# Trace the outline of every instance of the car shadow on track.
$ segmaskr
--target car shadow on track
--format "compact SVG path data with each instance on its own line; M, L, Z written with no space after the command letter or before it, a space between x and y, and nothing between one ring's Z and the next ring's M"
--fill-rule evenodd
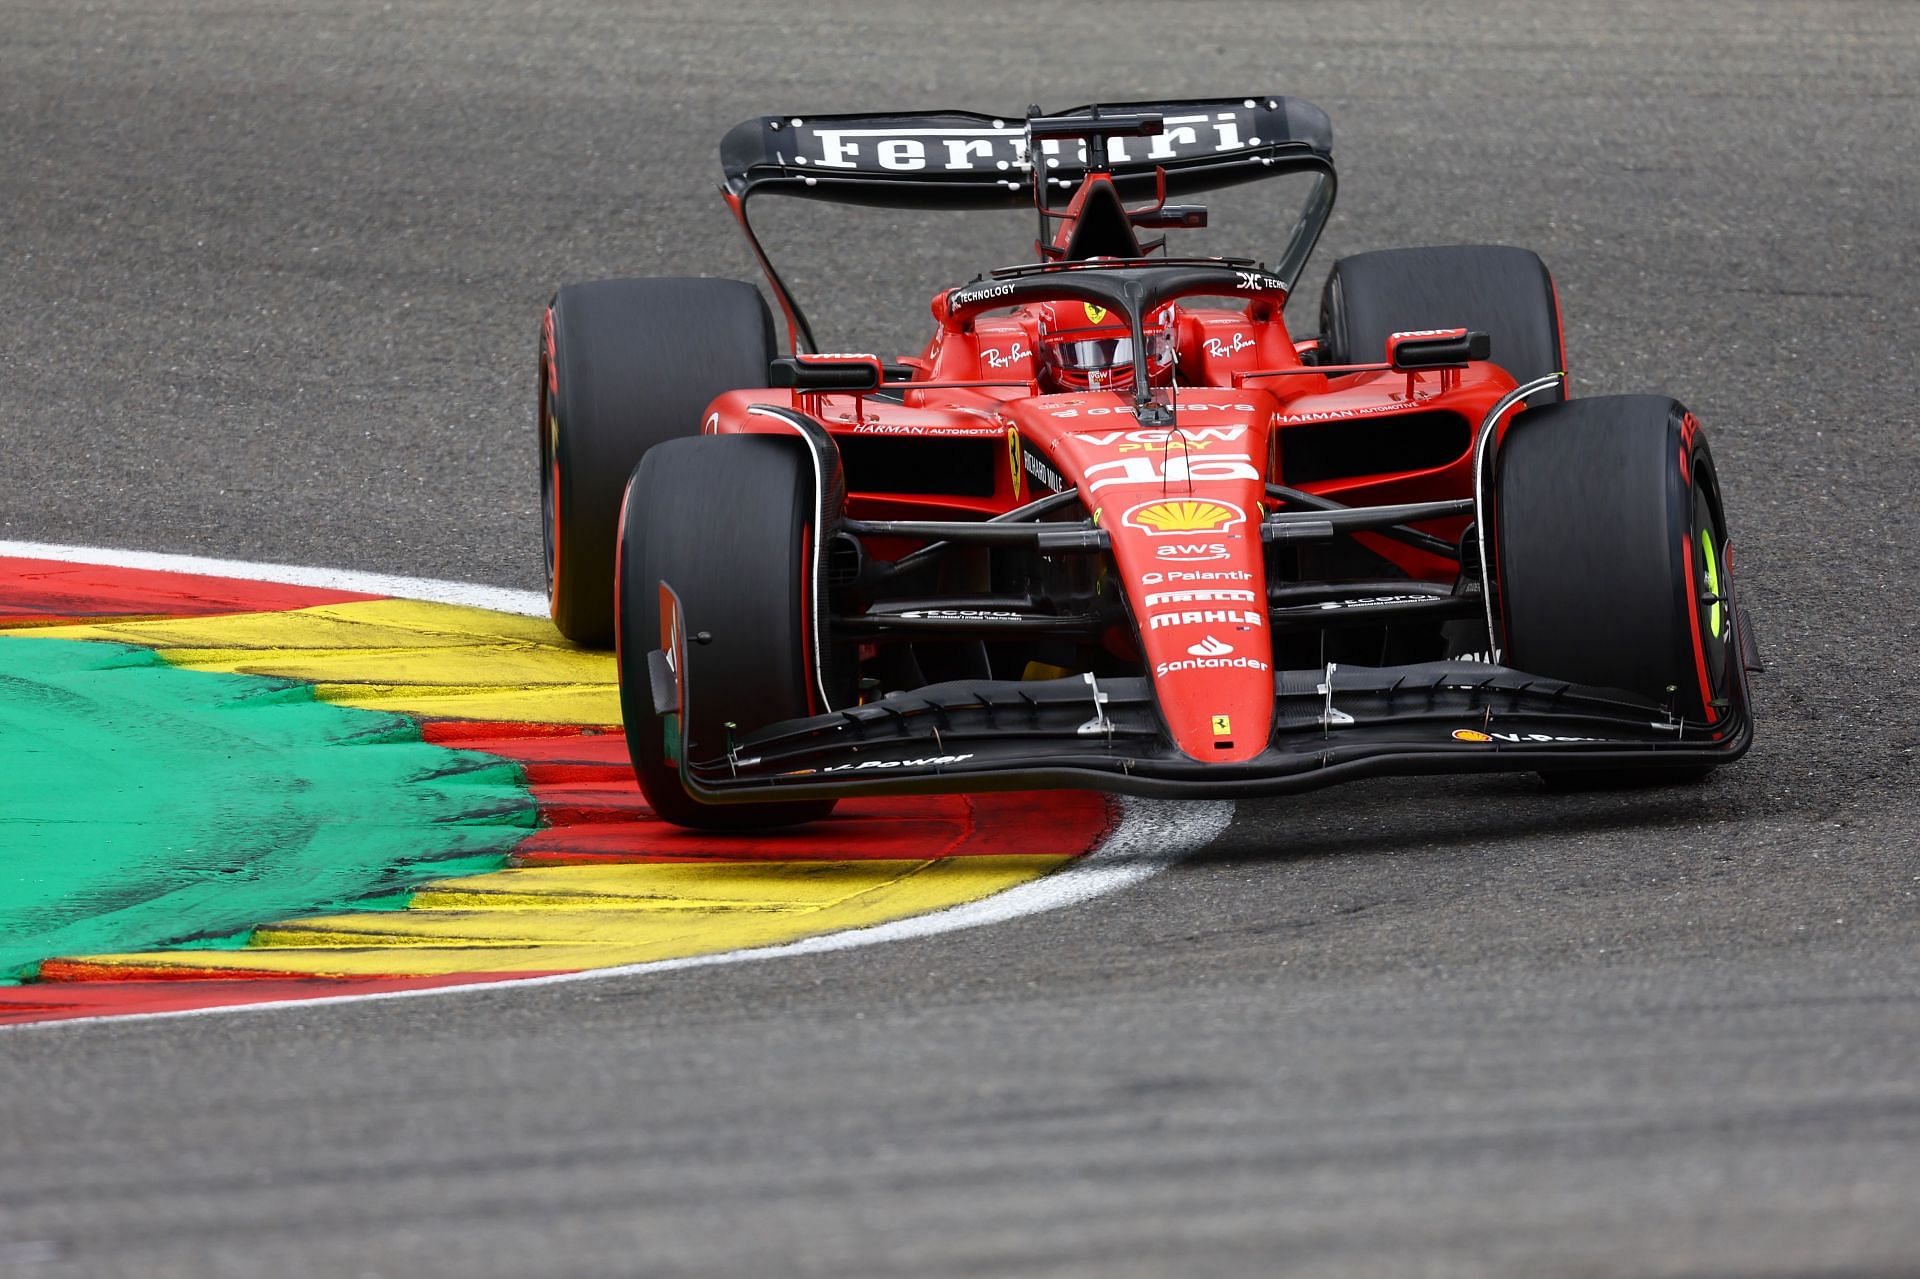
M1554 791L1530 773L1500 777L1376 780L1302 796L1239 801L1231 829L1183 865L1195 868L1247 862L1274 863L1348 854L1435 853L1504 846L1671 831L1712 821L1721 808L1713 779L1701 783Z

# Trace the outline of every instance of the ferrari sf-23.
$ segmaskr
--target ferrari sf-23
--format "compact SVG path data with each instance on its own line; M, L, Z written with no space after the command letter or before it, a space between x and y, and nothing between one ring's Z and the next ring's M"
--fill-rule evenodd
M1099 105L1008 119L958 112L753 118L723 139L724 194L784 315L785 345L756 286L708 277L616 279L561 287L543 316L538 409L547 580L553 620L576 643L616 647L626 739L641 788L661 819L692 827L766 826L822 818L843 795L1072 786L1151 796L1222 797L1284 793L1374 775L1529 769L1561 781L1694 779L1744 753L1752 738L1747 672L1757 668L1706 432L1691 411L1663 395L1568 397L1557 290L1540 258L1516 247L1461 246L1364 252L1331 265L1315 335L1290 334L1281 313L1335 202L1330 124L1322 110L1294 98ZM890 208L1032 207L1038 228L1031 261L984 272L932 296L932 334L916 354L820 353L804 311L761 246L748 207L762 193ZM1207 226L1207 208L1170 200L1283 173L1307 192L1277 253L1263 259L1177 256L1159 236Z

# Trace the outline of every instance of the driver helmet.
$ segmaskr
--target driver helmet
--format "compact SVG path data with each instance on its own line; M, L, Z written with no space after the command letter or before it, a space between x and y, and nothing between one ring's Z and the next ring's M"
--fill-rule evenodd
M1131 330L1124 316L1095 303L1072 300L1043 303L1037 309L1041 381L1053 391L1124 390L1133 386L1134 370ZM1150 386L1165 386L1171 381L1176 360L1175 306L1170 302L1144 317L1143 327Z

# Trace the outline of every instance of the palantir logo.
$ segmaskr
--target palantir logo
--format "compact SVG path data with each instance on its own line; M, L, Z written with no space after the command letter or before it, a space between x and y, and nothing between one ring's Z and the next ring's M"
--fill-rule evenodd
M1232 646L1222 642L1209 634L1199 642L1192 645L1187 650L1192 656L1204 658L1218 658L1234 652Z

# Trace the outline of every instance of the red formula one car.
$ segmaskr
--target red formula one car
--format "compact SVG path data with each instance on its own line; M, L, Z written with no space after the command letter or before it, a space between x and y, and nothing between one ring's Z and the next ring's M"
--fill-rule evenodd
M1386 250L1339 259L1326 282L1319 335L1290 335L1281 310L1333 206L1329 120L1310 103L1268 97L1091 107L1010 120L961 113L754 119L724 139L725 194L787 318L787 355L755 287L716 279L619 279L561 288L544 317L539 414L548 580L554 621L576 642L617 645L627 742L642 788L663 819L691 826L759 825L817 819L845 794L1068 786L1171 797L1273 794L1371 774L1513 769L1651 780L1700 775L1750 745L1748 620L1734 602L1728 534L1706 435L1691 412L1664 396L1566 398L1558 297L1535 254L1499 246ZM809 324L753 233L748 202L764 193L892 207L1034 206L1040 229L1033 262L985 273L934 296L932 336L913 357L816 353ZM1142 231L1205 227L1207 210L1167 200L1275 174L1305 178L1306 198L1273 262L1172 256Z

